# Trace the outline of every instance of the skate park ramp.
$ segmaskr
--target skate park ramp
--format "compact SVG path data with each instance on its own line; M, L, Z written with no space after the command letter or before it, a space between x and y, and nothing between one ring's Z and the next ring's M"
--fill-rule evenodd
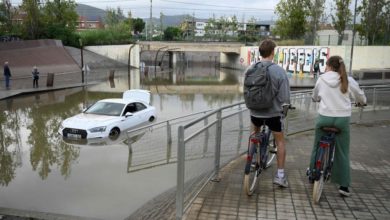
M3 66L5 61L9 61L9 66L11 70L13 79L18 78L31 77L32 67L37 66L42 76L44 76L48 73L60 74L77 73L81 72L80 66L77 63L66 50L60 40L45 39L45 40L16 41L0 43L0 61Z

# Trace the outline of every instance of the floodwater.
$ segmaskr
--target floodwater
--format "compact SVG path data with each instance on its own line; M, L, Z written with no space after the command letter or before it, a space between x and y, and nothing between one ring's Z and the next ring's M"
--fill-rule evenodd
M139 74L139 70L132 70L130 78L125 70L116 72L114 80L102 82L85 88L76 88L44 93L33 94L0 101L0 208L6 208L29 212L48 213L91 218L108 219L124 219L151 199L176 186L176 164L169 164L148 169L142 169L136 172L128 172L129 157L130 151L123 135L115 141L105 139L86 142L64 141L57 131L62 120L78 113L84 108L99 99L121 97L123 91L130 89L149 89L152 93L152 103L157 109L157 122L196 112L207 110L242 101L238 77L242 71L223 70L210 65L203 67L185 70L192 73L184 76L184 69L176 71L174 75L154 75L166 80L159 83L150 78L154 73L149 70L149 74ZM94 77L92 72L89 79L94 81Z

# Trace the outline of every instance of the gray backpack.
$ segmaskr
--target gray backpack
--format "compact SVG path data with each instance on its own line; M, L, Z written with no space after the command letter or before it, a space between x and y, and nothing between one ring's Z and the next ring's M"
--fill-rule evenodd
M271 108L273 105L273 100L275 96L274 91L272 88L272 84L268 69L274 63L266 63L258 62L247 70L245 74L244 83L244 97L247 108L253 110L261 110Z

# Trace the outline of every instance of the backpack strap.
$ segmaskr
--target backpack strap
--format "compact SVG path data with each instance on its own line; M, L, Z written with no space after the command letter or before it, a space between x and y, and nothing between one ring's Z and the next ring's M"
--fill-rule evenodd
M257 68L259 64L263 64L266 62L262 62L261 61L257 62L254 66L254 68ZM270 64L268 65L263 65L266 67L267 71L269 67L275 64L276 63L270 62Z

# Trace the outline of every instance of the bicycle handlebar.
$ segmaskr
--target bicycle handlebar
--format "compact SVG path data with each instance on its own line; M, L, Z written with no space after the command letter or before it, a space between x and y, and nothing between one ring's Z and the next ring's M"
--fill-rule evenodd
M362 103L364 104L361 103L351 102L351 105L355 105L353 106L358 107L364 108L363 107L367 106L367 103ZM313 102L320 102L320 100L316 100L312 99Z
M282 106L283 110L282 112L285 118L287 116L288 110L294 110L297 108L295 107L290 104L283 104Z
M362 108L368 105L365 103L364 104L358 103L352 103L356 106L354 107L362 107Z

